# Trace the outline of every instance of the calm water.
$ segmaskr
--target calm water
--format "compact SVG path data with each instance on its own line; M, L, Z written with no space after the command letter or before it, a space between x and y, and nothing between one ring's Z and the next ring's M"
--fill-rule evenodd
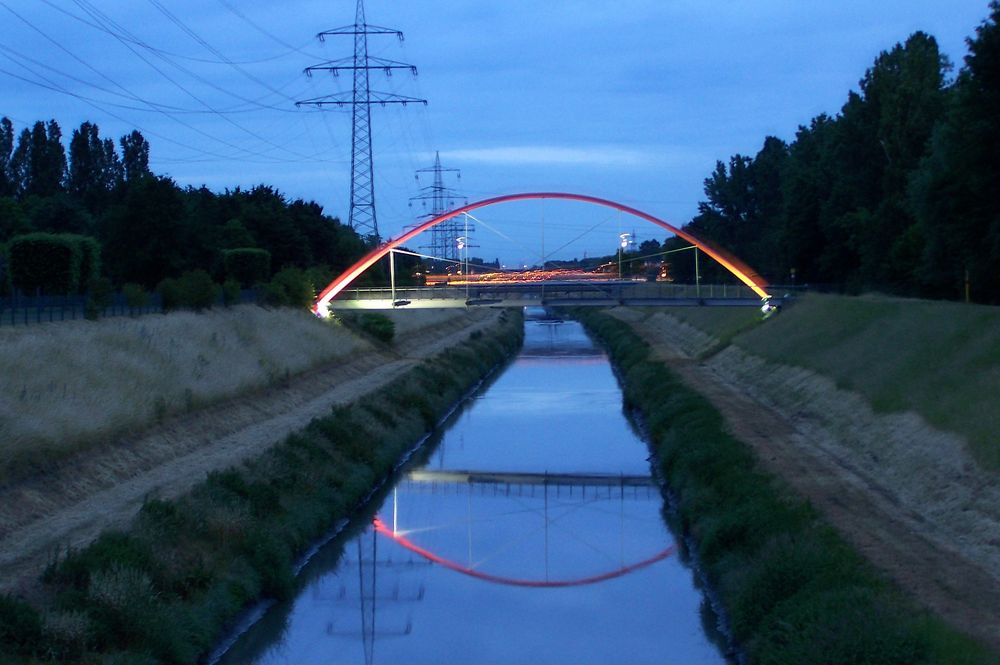
M579 323L546 320L541 311L528 314L524 349L510 367L451 422L426 465L389 491L377 514L385 526L382 533L371 528L372 515L362 517L349 535L328 545L303 571L305 583L297 598L272 608L223 658L222 663L374 663L419 665L425 663L721 664L726 662L704 631L713 622L689 570L672 553L673 538L663 525L659 491L646 485L592 477L596 474L649 476L648 451L622 414L622 397L605 354L591 343ZM485 471L513 474L488 476Z

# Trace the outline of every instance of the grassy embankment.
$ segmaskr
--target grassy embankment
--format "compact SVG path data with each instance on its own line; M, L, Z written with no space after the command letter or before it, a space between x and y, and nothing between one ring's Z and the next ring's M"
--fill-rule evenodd
M297 374L369 348L371 343L335 321L321 321L304 311L242 306L200 313L182 312L131 319L109 319L97 322L82 321L0 329L0 433L0 482L18 479L78 452L101 444L120 435L141 430L162 420L253 390L280 383ZM397 328L427 325L437 319L417 315L396 321Z
M239 467L212 474L188 494L171 501L149 500L129 530L105 533L88 548L69 553L52 564L44 575L45 598L40 605L0 597L0 663L82 662L87 663L195 663L216 642L231 620L258 597L288 598L296 589L292 562L340 519L349 516L466 391L517 349L524 333L520 315L508 315L502 326L488 332L473 332L467 342L418 366L381 389L291 435L260 458Z
M725 607L734 638L745 650L751 663L913 665L947 662L956 665L995 662L994 657L932 617L915 609L835 533L806 502L758 467L750 449L727 433L720 413L705 399L684 385L663 363L653 360L649 346L621 321L600 313L581 311L579 316L607 347L624 380L626 401L644 415L659 471L678 500L677 526L697 542L698 560Z
M1000 394L1000 308L935 301L907 300L876 296L854 297L808 294L763 326L755 325L759 318L754 310L718 308L675 308L669 313L719 341L707 354L731 343L768 361L806 368L835 381L839 387L860 393L880 413L913 411L939 429L959 434L967 441L972 455L985 469L1000 470L1000 408L985 408L991 397Z

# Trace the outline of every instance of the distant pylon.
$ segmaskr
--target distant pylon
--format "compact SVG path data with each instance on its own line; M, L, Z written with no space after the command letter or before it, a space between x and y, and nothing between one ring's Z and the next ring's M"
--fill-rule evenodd
M415 201L420 201L424 206L430 201L430 211L419 216L418 219L432 219L454 208L455 199L461 198L454 190L444 186L443 173L455 173L460 180L461 174L459 169L441 167L439 152L435 152L434 166L416 170L416 177L419 183L421 173L433 173L433 181L431 185L421 188L419 195L410 198L410 206ZM430 255L441 259L452 260L459 260L459 238L466 234L465 221L454 218L431 228L431 243L421 248L429 250ZM475 229L470 222L468 231L470 236ZM464 243L469 244L468 239Z
M354 53L352 57L323 62L306 68L305 73L311 77L313 71L328 71L337 77L341 71L353 71L353 87L350 99L346 98L347 93L338 93L296 102L296 106L308 105L320 107L334 105L341 107L352 105L352 157L349 225L362 236L380 242L375 205L370 109L372 105L420 103L427 105L427 100L370 90L369 70L382 70L389 77L393 69L409 69L413 75L417 74L416 66L368 55L367 35L395 34L402 42L403 32L393 29L366 24L363 0L357 0L355 24L318 33L317 38L322 42L328 36L354 36Z

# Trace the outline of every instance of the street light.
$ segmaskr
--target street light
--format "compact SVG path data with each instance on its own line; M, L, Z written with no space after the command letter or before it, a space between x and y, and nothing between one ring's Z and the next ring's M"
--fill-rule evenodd
M619 233L620 245L618 253L618 275L620 281L622 278L622 257L624 250L628 247L630 240L630 233Z

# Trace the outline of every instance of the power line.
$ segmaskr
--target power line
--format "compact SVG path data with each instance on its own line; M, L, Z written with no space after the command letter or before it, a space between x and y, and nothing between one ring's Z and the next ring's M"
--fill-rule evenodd
M372 237L377 243L380 239L375 204L371 131L371 105L381 105L418 103L427 104L426 100L371 90L369 83L369 71L382 70L388 77L396 70L406 69L416 76L416 66L368 55L368 35L395 35L401 42L404 34L398 30L366 24L363 0L357 0L355 21L352 25L321 32L316 36L323 42L327 36L352 36L354 40L354 52L352 57L328 61L305 68L307 76L316 71L329 71L334 77L347 70L353 74L353 85L350 99L343 92L296 102L296 106L308 105L321 108L327 106L352 107L352 152L351 197L349 226L363 236Z
M171 12L158 0L148 0L150 3L186 34L223 62L242 74L247 78L289 101L295 102L293 98L289 97L282 91L276 89L267 82L262 80L249 72L243 67L230 59L224 54L209 43Z
M219 4L252 27L265 36L288 49L289 51L307 55L312 55L301 47L297 47L278 37L258 24L241 11L225 0L218 0Z
M40 82L32 80L5 69L0 68L0 72L24 82L73 97L103 112L128 126L132 126L146 135L154 137L183 148L220 159L231 160L234 156L216 153L175 140L163 134L145 128L105 108L99 103L89 98L65 89L50 81ZM271 159L267 161L257 162L269 164L276 163L287 163L288 160ZM22 122L26 125L32 124L29 122Z
M170 57L137 37L126 28L98 9L86 0L72 0L78 7L98 22L97 28L115 39L164 78L203 106L214 115L224 116L223 110L217 109L200 98L170 76L135 49L133 45L149 52L160 60L201 83L223 94L255 107L268 110L289 113L294 112L284 106L265 104L226 89L175 61Z
M206 64L226 64L214 59L198 57L171 51L157 47L140 40L127 37L123 37L127 40L148 50L157 52L166 56ZM85 25L103 32L109 32L106 27L78 15L56 4L50 0L41 0L44 4L70 18ZM303 52L298 48L288 46L289 50L272 56L252 59L233 61L239 64L258 64L272 61L288 57L294 52Z
M117 32L110 29L109 33L135 55L152 68L166 80L231 126L263 143L297 157L304 159L311 159L306 155L290 150L245 127L219 111L192 91L169 75L162 69L145 57ZM72 0L75 4L100 22L105 21L112 26L116 26L125 34L129 34L126 30L90 4L87 0ZM192 76L196 79L223 93L232 95L242 100L254 103L246 98L226 90L207 80L175 62L154 53L169 64ZM265 153L247 150L249 153L264 157L269 156ZM230 144L238 149L241 147ZM267 108L272 108L263 104Z
M6 58L40 80L33 80L6 69L0 71L17 80L75 98L147 134L186 149L216 158L230 160L238 155L246 162L245 155L262 158L259 163L287 163L292 160L283 159L252 151L219 138L175 117L173 108L152 102L136 95L80 58L12 8L8 4L0 2L4 8L38 34L68 55L123 92L118 93L66 73L0 44ZM156 112L210 139L238 151L235 155L226 155L184 143L144 128L108 110L105 106L112 106L129 110ZM136 107L97 99L69 90L25 64L27 61L93 88L147 105L149 108Z

